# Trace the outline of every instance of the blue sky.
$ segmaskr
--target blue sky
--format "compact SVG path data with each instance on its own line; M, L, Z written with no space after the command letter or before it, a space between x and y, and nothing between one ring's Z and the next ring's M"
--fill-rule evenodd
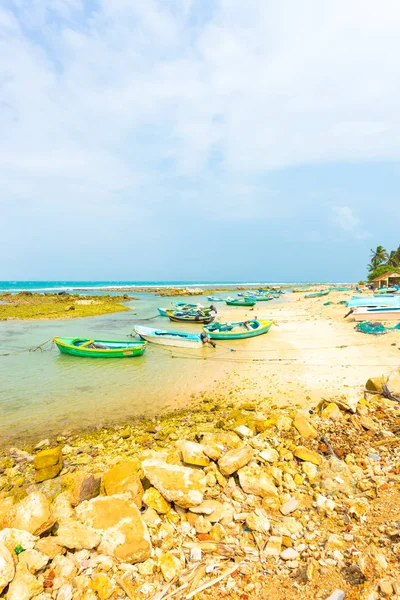
M385 0L385 10L374 0L336 0L333 4L316 0L246 0L3 0L0 10L0 279L106 279L348 281L364 277L370 248L380 244L392 249L399 245L400 86L398 76L400 6L397 0Z

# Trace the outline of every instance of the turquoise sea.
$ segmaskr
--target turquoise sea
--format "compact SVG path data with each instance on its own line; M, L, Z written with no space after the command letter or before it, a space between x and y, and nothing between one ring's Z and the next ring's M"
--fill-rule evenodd
M224 364L198 359L209 356L212 349L186 350L183 357L181 349L168 350L158 346L149 345L143 357L128 359L86 359L60 355L55 347L48 351L22 352L57 336L86 336L99 339L128 339L136 323L174 330L199 331L198 325L172 323L157 314L157 308L185 298L159 298L152 293L134 292L138 300L127 303L131 311L96 317L63 320L7 321L0 322L0 354L11 352L9 356L0 356L0 443L15 443L33 440L67 430L89 427L112 422L122 422L125 418L142 414L155 414L160 411L190 404L191 396L216 386L226 370ZM98 287L130 285L160 285L160 282L58 282L0 282L1 290L22 290L59 291L76 287L91 287L96 294ZM195 297L199 302L208 303L205 297ZM225 305L221 303L218 309L223 311Z

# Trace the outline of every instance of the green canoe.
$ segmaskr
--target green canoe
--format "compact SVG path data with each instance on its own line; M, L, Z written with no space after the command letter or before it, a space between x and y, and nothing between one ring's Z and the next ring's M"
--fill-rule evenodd
M325 296L329 294L329 290L325 290L327 291L320 291L308 294L303 297L305 298L315 298Z
M217 339L222 340L227 339L245 339L261 335L267 333L274 322L271 320L251 320L246 322L226 323L215 323L211 325L203 327L204 330L211 339Z
M226 300L226 304L229 306L240 306L251 307L255 305L256 301L252 299L241 298L239 299L234 299Z
M86 338L55 337L53 340L62 354L67 354L80 357L119 358L139 356L144 353L147 342L141 341L130 342L126 341L102 340L97 340Z

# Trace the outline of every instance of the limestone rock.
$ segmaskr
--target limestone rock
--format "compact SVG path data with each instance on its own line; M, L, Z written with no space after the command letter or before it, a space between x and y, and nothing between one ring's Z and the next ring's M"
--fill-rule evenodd
M51 527L55 521L50 510L50 504L47 498L40 492L32 492L18 503L11 508L10 511L3 520L2 526L23 530L33 534L39 535Z
M280 507L280 511L283 515L287 515L295 511L299 507L299 503L297 499L293 497L292 497Z
M56 543L67 548L77 550L87 549L89 550L95 548L100 544L101 538L98 532L91 528L77 521L70 520L72 521L66 521L61 524L57 532L57 536L55 538Z
M310 462L318 466L322 464L322 458L320 454L303 446L299 446L293 451L294 456L304 461Z
M379 552L378 548L371 543L362 553L358 561L358 565L365 578L373 580L375 578L379 578L385 573L388 568L388 564L383 554Z
M63 488L69 491L72 506L76 506L81 502L98 496L100 491L100 484L101 480L100 477L96 477L92 474L79 471L64 476L62 482Z
M44 450L38 453L34 458L33 464L36 471L35 480L37 483L49 479L56 477L60 472L62 468L62 451L60 445L59 447Z
M103 573L99 573L101 574L96 575L92 581L90 587L93 591L97 593L99 600L108 600L115 590L115 586L112 581L108 576Z
M157 513L162 514L167 514L171 508L170 503L166 501L160 492L154 487L150 487L145 491L142 499L144 504L148 507L154 509Z
M54 572L56 577L58 580L58 588L62 583L70 581L76 574L77 568L75 562L69 556L57 555L53 560L51 564L51 568Z
M117 465L105 473L103 477L103 481L106 493L109 496L120 494L129 493L137 506L141 509L142 503L142 499L144 491L139 475L138 464L134 462L125 462Z
M346 595L344 591L337 589L325 600L344 600Z
M279 454L275 449L271 448L267 448L260 452L259 457L266 462L273 463L279 460Z
M252 429L251 429L245 425L240 425L234 429L235 433L237 433L240 437L244 438L248 438L253 436L254 435Z
M73 588L71 584L69 583L64 583L60 588L57 595L56 600L72 600L73 596Z
M306 418L305 415L297 414L294 420L294 426L298 431L302 437L314 439L316 438L318 434L317 431Z
M16 573L14 578L10 584L7 596L7 600L31 600L31 598L39 594L43 591L43 587L35 577L27 570L25 565L17 564Z
M75 511L72 507L70 499L68 492L64 492L56 497L52 505L52 512L55 519L58 523L60 523L66 520L73 519L75 515Z
M18 556L18 560L20 564L24 564L29 572L33 574L45 567L49 561L50 557L43 554L34 548L33 550L26 550Z
M223 444L219 444L210 442L206 444L202 444L203 453L212 460L217 461L220 457L223 452L224 448Z
M15 547L20 546L25 550L34 548L35 544L37 538L28 532L22 530L11 528L5 528L0 531L0 543L3 543L11 553L13 556Z
M207 519L212 523L218 522L224 517L225 513L224 505L220 501L210 499L206 499L199 505L195 507L190 508L190 511L199 514L203 514L207 515Z
M267 516L266 512L262 509L256 509L256 511L249 514L249 515L246 519L246 525L251 531L255 531L264 534L268 533L270 529L270 523Z
M307 461L302 463L302 469L309 481L311 483L315 482L318 478L319 476L319 472L318 467L314 464L310 462Z
M188 464L198 466L206 466L210 463L210 459L204 454L203 447L202 445L195 442L188 441L184 441L179 444L180 449L182 454L183 461Z
M202 515L201 515L196 518L196 519L194 523L195 528L197 533L204 534L205 534L209 533L212 527L212 525L210 521Z
M242 447L243 444L240 438L236 433L232 432L226 432L220 431L217 433L206 433L203 437L201 441L203 446L210 444L215 444L224 448L232 449Z
M160 568L164 578L167 582L172 580L182 569L182 564L180 560L172 554L168 553L165 553L160 556L159 563Z
M263 497L264 498L269 497L278 498L278 491L270 477L265 470L258 466L246 466L238 471L239 481L242 488L245 493Z
M248 464L253 456L253 450L247 446L242 448L234 449L227 451L219 460L218 465L222 475L227 476L232 474Z
M299 553L294 549L290 547L288 547L280 553L280 557L285 561L290 560L295 560L299 557Z
M13 558L10 552L6 546L0 541L0 595L3 590L13 578L15 573L15 570Z
M337 420L341 420L343 417L341 412L337 404L333 402L330 402L321 412L321 417L325 419Z
M142 562L150 557L151 551L151 543L147 528L136 505L128 494L100 497L81 503L76 509L79 518L84 524L97 530L101 535L101 543L97 551L130 563Z
M202 502L206 484L205 474L201 471L182 466L169 464L156 459L149 459L142 462L145 475L156 489L162 494L164 498L170 502L174 502L179 506L183 508L189 508L197 505Z
M41 538L37 541L35 545L35 549L47 556L52 560L58 555L64 554L65 548L56 542L56 538L48 536Z
M266 556L277 557L280 555L282 547L282 537L280 536L270 536L270 537L264 550L264 553Z
M367 390L372 391L382 392L382 383L384 382L384 378L380 377L376 377L378 378L371 378L366 382L366 386L365 386Z

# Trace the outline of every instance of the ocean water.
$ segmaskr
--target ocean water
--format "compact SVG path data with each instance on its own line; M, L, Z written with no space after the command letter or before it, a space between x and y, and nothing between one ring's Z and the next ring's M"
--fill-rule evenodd
M106 288L111 289L125 287L129 288L140 287L147 287L198 286L209 287L227 285L267 285L266 283L258 282L221 282L189 281L63 281L0 281L0 292L17 292L21 291L44 292L74 291L78 289L86 288L95 291Z
M222 363L196 359L213 356L213 349L189 350L174 349L168 350L162 347L149 344L143 357L120 359L96 359L76 358L60 354L56 347L49 351L20 352L58 336L86 336L97 339L128 339L136 323L165 329L199 332L200 325L172 323L167 319L157 316L157 308L185 298L160 298L151 293L135 293L139 300L127 303L133 310L104 316L61 320L9 321L0 322L0 354L10 352L10 356L0 356L0 443L17 443L21 441L34 440L66 430L89 427L114 422L122 422L126 418L143 414L153 415L163 410L190 405L192 395L202 392L217 384L229 367ZM196 297L197 301L207 303L206 297ZM223 312L225 305L220 303L217 309ZM56 282L54 289L64 283Z

